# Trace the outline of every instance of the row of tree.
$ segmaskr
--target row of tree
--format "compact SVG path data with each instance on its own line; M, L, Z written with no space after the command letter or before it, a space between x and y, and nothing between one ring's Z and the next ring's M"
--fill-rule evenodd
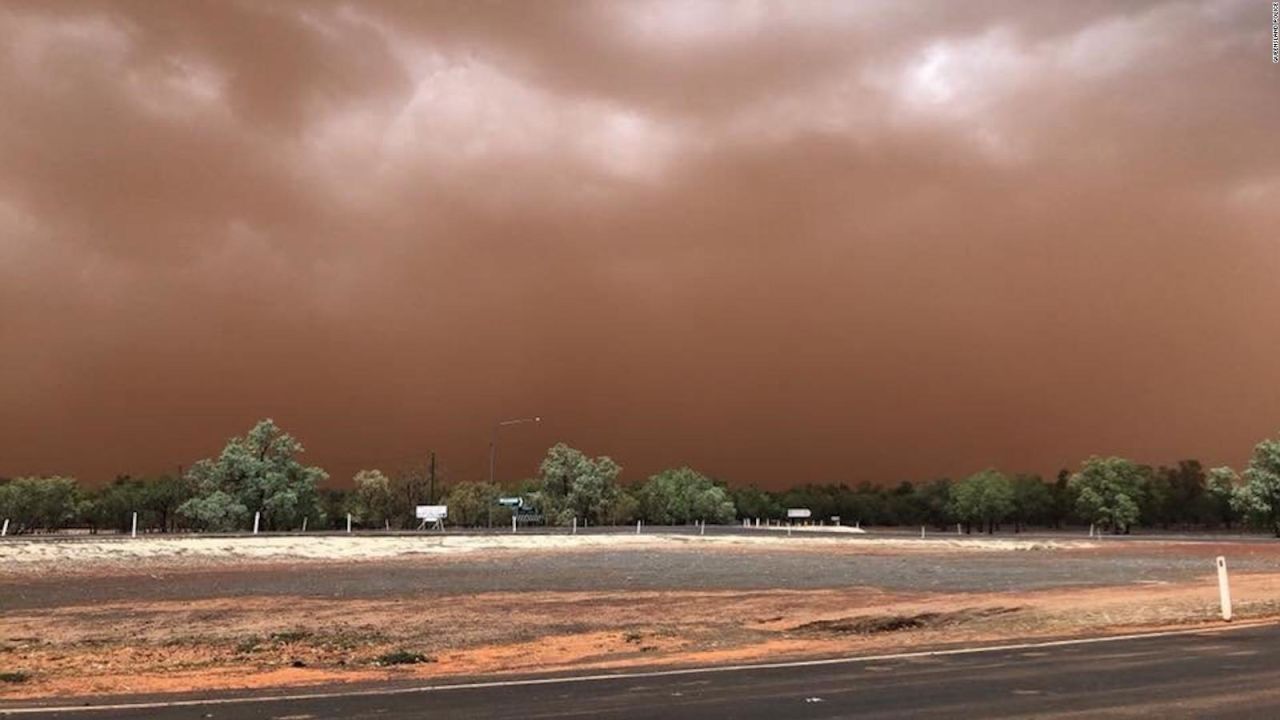
M536 477L506 488L487 482L456 482L442 498L434 498L423 476L411 473L389 476L376 469L357 472L351 489L320 488L329 476L322 469L301 463L302 444L266 419L242 437L232 438L217 457L201 460L182 475L140 479L124 477L93 491L66 477L29 477L0 482L0 517L11 520L10 533L71 527L128 530L136 511L142 529L222 531L248 528L257 513L263 530L295 530L307 522L312 529L343 527L349 513L361 526L406 528L415 525L414 506L433 500L449 505L449 522L464 526L506 524L516 509L497 501L511 495L548 524L622 524L642 520L651 524L726 523L739 518L784 519L788 508L809 508L815 518L840 518L845 524L946 526L960 522L967 531L1091 524L1119 533L1137 526L1171 529L1231 527L1244 521L1280 535L1280 440L1265 440L1256 446L1247 469L1240 475L1225 466L1207 471L1194 459L1155 469L1116 457L1088 459L1075 474L1063 469L1051 483L1032 475L983 470L955 483L947 479L890 486L807 485L776 493L752 487L730 487L687 467L665 470L634 486L617 482L621 467L607 456L592 457L561 443L549 449Z

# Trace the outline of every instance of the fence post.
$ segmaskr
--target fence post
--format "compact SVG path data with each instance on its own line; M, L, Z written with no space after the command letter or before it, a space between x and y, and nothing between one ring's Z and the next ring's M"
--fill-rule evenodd
M1220 597L1221 611L1223 620L1229 622L1232 618L1232 606L1225 557L1219 555L1216 559Z

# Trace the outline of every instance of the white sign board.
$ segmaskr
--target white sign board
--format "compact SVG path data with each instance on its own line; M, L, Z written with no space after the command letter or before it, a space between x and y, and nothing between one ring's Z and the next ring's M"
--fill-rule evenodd
M521 507L523 504L522 498L518 497L501 497L498 501L499 505L510 507Z
M792 519L799 518L811 518L811 511L807 508L789 508L787 511L787 517Z
M443 505L421 505L416 506L415 513L416 518L431 522L442 520L447 518L447 506Z

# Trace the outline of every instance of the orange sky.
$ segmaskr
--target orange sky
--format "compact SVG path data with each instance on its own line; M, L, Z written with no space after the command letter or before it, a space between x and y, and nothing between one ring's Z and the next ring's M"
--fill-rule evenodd
M260 417L272 417L309 446L309 457L344 482L360 467L394 468L435 448L454 479L479 477L494 420L540 413L547 422L503 431L501 478L533 474L541 450L558 439L617 459L631 479L680 463L735 482L886 481L962 475L989 465L1048 473L1097 452L1164 464L1186 457L1237 465L1280 425L1280 69L1270 62L1268 2L489 2L410 3L218 2L7 2L0 6L0 403L0 475L65 472L89 480L164 471L208 455Z

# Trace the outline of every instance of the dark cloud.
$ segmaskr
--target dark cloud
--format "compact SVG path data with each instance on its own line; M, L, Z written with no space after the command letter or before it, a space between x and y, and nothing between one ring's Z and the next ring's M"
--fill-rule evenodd
M500 417L541 413L548 422L504 435L503 476L532 473L540 450L559 438L617 458L633 477L679 462L740 482L861 481L957 475L991 464L1047 472L1097 451L1152 461L1240 462L1253 442L1280 429L1280 337L1268 311L1278 306L1280 160L1273 132L1280 107L1263 24L1250 3L779 3L373 3L11 3L0 11L0 98L0 474L62 471L96 479L187 464L265 415L292 429L337 476L438 450L459 478L481 473L490 425Z

